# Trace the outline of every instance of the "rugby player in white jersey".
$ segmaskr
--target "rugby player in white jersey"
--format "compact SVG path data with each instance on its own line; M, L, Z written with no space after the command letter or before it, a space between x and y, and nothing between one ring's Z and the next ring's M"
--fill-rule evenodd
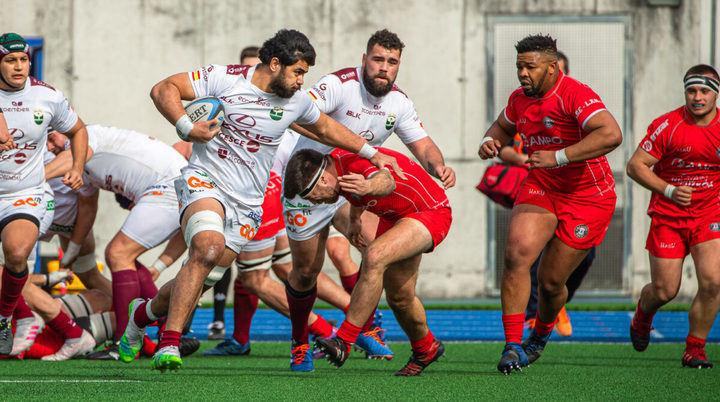
M7 33L0 36L0 103L7 127L13 138L13 148L0 154L0 234L5 262L0 293L0 354L10 354L13 342L11 316L28 276L27 260L37 240L39 222L46 209L46 205L42 203L44 178L43 161L47 126L51 125L71 138L72 165L62 179L65 184L76 189L82 185L83 164L87 147L87 134L84 124L78 117L63 94L41 81L29 76L30 64L29 46L21 36L13 33Z
M78 254L83 240L87 238L94 222L98 207L98 189L104 189L122 195L135 203L119 232L113 238L105 249L105 259L112 274L112 291L113 303L117 317L115 340L119 341L127 324L129 302L138 297L153 297L158 292L147 269L136 265L135 259L146 251L155 247L180 231L178 205L173 181L179 177L181 169L187 164L185 159L170 146L152 137L133 131L90 124L88 128L89 139L84 179L86 183L79 191L77 217L66 253L72 255L63 261L70 263ZM48 178L55 177L63 173L68 166L69 153L63 150L46 168ZM87 358L102 360L118 360L117 344L113 344L107 350L92 354Z
M315 51L305 35L295 30L282 29L264 43L260 51L261 64L254 67L209 65L196 71L171 76L152 87L151 96L156 106L166 119L175 125L180 137L195 143L189 164L182 172L181 179L176 181L181 211L182 230L189 248L189 257L172 284L166 327L152 365L161 371L179 368L183 363L178 350L181 331L199 297L208 274L216 267L228 267L255 233L260 223L261 206L276 148L290 123L300 124L309 130L307 134L324 143L361 154L378 166L389 165L401 174L395 159L379 153L358 136L320 111L306 92L299 91L309 67L314 64ZM192 123L186 114L181 101L213 95L222 101L226 117L221 128L210 128L217 120ZM134 307L134 314L149 312L151 316L164 311L152 307L157 300ZM139 347L139 339L128 340L129 349ZM306 343L307 358L311 360L309 346Z
M361 67L346 68L325 76L308 91L310 95L321 110L364 138L373 146L380 146L392 133L396 133L428 173L441 180L446 189L455 185L455 174L453 169L445 165L441 152L426 133L410 99L394 85L398 72L404 45L396 34L385 29L375 32L369 39ZM293 342L303 344L308 340L307 316L311 310L316 296L316 277L322 268L329 225L331 221L337 229L347 234L349 207L343 198L332 204L314 204L297 197L291 200L283 199L288 234L292 251L293 267L286 282L286 287L293 327ZM360 238L350 239L355 246L362 247L374 239L378 218L366 212L363 216L363 230ZM313 149L327 154L333 149L307 138L300 138L293 153L303 149ZM392 352L381 343L376 343L383 348L365 351L371 356L378 358L392 358ZM363 333L367 332L373 322L371 317L363 328ZM299 225L297 219L286 219L300 215L304 218Z

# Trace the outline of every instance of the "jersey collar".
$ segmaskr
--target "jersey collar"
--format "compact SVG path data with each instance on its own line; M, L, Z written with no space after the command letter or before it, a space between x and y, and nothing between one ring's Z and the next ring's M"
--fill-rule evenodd
M720 118L720 110L716 105L716 114L712 121L710 122L705 126L701 126L697 125L697 124L693 118L689 113L686 106L682 106L683 112L683 117L688 123L688 124L699 127L709 127L717 123L719 118Z
M21 95L25 94L29 89L31 86L30 76L28 76L28 77L22 90L16 91L5 91L0 89L0 93L2 93L6 96L10 96Z

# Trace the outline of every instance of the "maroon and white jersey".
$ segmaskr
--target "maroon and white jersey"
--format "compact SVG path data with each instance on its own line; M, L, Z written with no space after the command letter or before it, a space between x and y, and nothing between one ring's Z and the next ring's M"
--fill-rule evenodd
M370 145L379 146L383 144L392 133L396 133L403 143L408 144L428 136L415 110L413 102L396 86L386 95L378 98L368 93L362 82L361 73L361 67L356 68L346 68L324 76L308 92L319 108L323 112L342 124L350 130L366 139ZM329 153L333 148L302 136L296 145L294 152L304 149L313 149L323 153Z
M656 119L649 125L646 136L640 143L639 147L659 160L653 167L654 173L670 184L677 186L687 186L693 188L691 203L688 207L679 206L659 193L653 193L648 210L649 215L662 215L668 217L701 217L706 215L717 214L720 209L720 125L718 121L719 113L708 126L697 126L692 118L687 112L684 105Z
M153 137L134 131L96 125L88 125L87 129L88 133L88 146L93 152L92 156L85 165L83 178L85 183L80 189L80 193L86 196L93 194L100 188L116 193L136 202L145 194L153 189L160 190L153 187L164 183L165 191L172 191L172 184L166 184L179 176L181 169L187 165L185 158L169 145Z
M395 157L407 180L400 179L395 173L391 172L395 180L396 188L391 194L383 197L378 197L367 195L360 197L340 190L340 195L348 200L350 204L363 208L377 215L383 220L396 221L409 214L449 207L449 202L445 192L422 167L401 153L384 148L377 148L383 153ZM340 149L336 149L330 153L334 160L337 173L339 177L350 173L357 173L369 178L380 170L366 159L357 155Z
M9 131L13 137L17 149L3 152L0 156L0 194L7 194L42 185L45 181L43 154L46 149L47 129L50 125L57 131L64 133L70 131L78 121L78 117L63 94L45 83L29 76L22 90L15 92L8 92L0 90L0 102Z
M219 134L206 144L193 143L193 149L187 169L205 171L221 189L231 194L249 207L256 207L262 204L276 150L288 126L294 122L303 125L315 124L320 116L320 111L305 91L298 91L290 98L282 98L275 94L262 91L250 82L256 67L233 65L226 66L210 65L188 74L196 97L214 96L222 101L226 117Z
M530 156L536 150L560 150L581 141L587 134L584 128L589 119L606 108L599 97L592 89L570 77L561 73L554 87L542 98L527 97L519 87L510 95L508 104L503 113L506 120L516 126L516 130L522 139L524 146L528 147ZM565 165L547 169L532 169L528 176L537 178L548 190L560 193L570 193L576 196L587 197L613 192L615 187L612 172L604 155L596 158L580 162L572 162Z

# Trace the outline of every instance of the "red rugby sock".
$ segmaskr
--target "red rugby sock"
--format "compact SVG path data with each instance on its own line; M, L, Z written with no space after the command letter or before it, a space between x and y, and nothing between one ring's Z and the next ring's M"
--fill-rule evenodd
M34 316L31 310L22 295L18 299L16 303L15 309L13 313L13 317L18 320L28 318L30 318Z
M426 336L419 340L410 340L411 348L417 355L422 355L428 353L433 344L434 336L429 329Z
M288 301L292 331L292 339L299 344L309 344L309 330L307 322L311 311L317 296L317 288L315 287L308 291L303 292L299 292L293 289L286 280L286 293Z
M652 321L657 310L653 311L654 312L648 313L644 312L641 307L641 300L639 300L636 308L634 317L631 325L637 329L637 327L647 327L648 330L651 327Z
M351 294L357 282L359 274L359 271L355 273L350 275L345 276L341 276L340 279L343 287L347 292L347 293Z
M544 336L550 333L553 329L558 319L557 317L550 323L546 323L540 320L538 312L536 314L536 318L535 325L534 329L537 335Z
M341 325L337 332L337 337L343 340L349 352L350 350L350 345L356 341L361 332L362 328L354 325L346 320L341 324Z
M321 315L317 315L317 319L309 326L309 333L315 336L318 336L326 338L332 335L333 330L333 326L328 323Z
M148 269L141 263L135 259L135 266L137 270L137 274L140 292L140 297L145 299L149 299L154 297L158 294L158 289L153 280L152 275Z
M134 299L140 297L140 288L136 270L121 270L123 271L112 272L112 285L113 293L112 297L116 320L116 324L115 339L117 340L121 338L126 328L129 318L129 303Z
M162 332L161 339L158 349L161 349L165 347L170 346L179 347L180 342L181 338L181 332L166 330Z
M0 289L0 317L10 317L15 309L18 300L21 295L22 290L28 277L28 272L27 267L23 272L19 273L11 272L6 266L3 270Z
M252 319L257 309L258 302L258 298L243 287L242 283L236 280L235 283L234 306L234 325L233 338L242 345L245 345L249 340L249 335Z
M524 312L519 314L513 314L509 315L503 314L502 319L506 343L520 343L522 340L523 327L524 319Z
M82 334L82 329L66 314L62 310L54 319L53 319L46 324L62 335L67 339L72 339L79 338Z
M686 339L686 350L701 349L703 349L705 345L706 341L703 339L698 338L691 335L688 335Z

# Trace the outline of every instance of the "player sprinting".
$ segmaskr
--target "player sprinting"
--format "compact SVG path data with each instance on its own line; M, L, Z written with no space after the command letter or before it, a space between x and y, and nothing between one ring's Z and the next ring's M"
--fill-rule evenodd
M380 170L358 157L341 150L335 150L329 156L308 148L297 152L290 160L286 169L283 194L289 199L299 196L311 202L333 204L342 196L351 204L349 233L350 239L356 241L362 230L362 211L368 211L380 217L375 238L364 249L360 276L353 292L346 317L335 337L328 339L320 338L316 340L317 346L326 353L329 361L339 367L343 365L353 344L361 333L364 325L372 316L384 288L388 303L409 339L413 353L409 361L396 375L401 376L417 376L430 364L444 354L444 345L433 336L427 325L424 308L414 293L422 254L433 250L447 235L452 219L451 209L445 192L421 166L400 153L381 148L382 152L395 156L408 179L403 181L385 169Z
M692 256L697 274L698 290L689 311L689 330L681 365L696 368L710 368L714 366L707 357L704 346L720 304L720 144L720 124L718 120L717 100L720 81L717 71L709 65L700 64L689 68L684 77L685 105L659 117L649 125L647 133L627 165L627 173L635 181L653 192L647 213L652 219L646 245L650 258L651 282L643 287L630 328L631 342L637 351L644 351L649 343L653 317L658 309L676 296L681 284L683 262L688 253Z
M424 129L412 102L394 83L398 73L404 45L397 35L387 30L376 31L369 39L361 66L343 69L322 77L308 92L320 109L358 134L371 145L380 146L391 134L396 133L429 173L442 180L447 189L455 184L454 170L445 165L440 151ZM293 260L293 267L286 282L287 296L291 307L292 337L294 344L302 346L308 344L308 333L307 320L317 295L316 279L322 268L329 225L333 223L343 233L347 229L349 208L343 198L332 204L314 205L300 198L292 199L285 197L283 204ZM392 351L381 342L376 342L371 345L360 345L372 358L392 358ZM333 148L321 144L308 137L299 139L294 152L304 149L313 149L326 154ZM371 215L364 219L366 224L361 237L365 243L373 238L376 226ZM371 316L367 322L360 323L365 334L373 322ZM312 362L304 362L305 369L312 370ZM302 349L294 349L293 354L302 353ZM378 334L367 334L376 338Z
M78 255L83 241L87 238L94 223L98 207L98 192L101 188L125 196L135 204L119 231L108 244L105 250L106 261L112 273L112 296L117 319L115 338L116 342L107 349L88 357L99 360L118 360L117 344L127 325L129 302L138 297L153 297L157 292L150 273L144 267L139 269L134 262L138 256L176 235L180 229L176 195L173 182L180 174L180 169L187 165L186 160L168 145L156 139L134 131L91 124L88 128L89 139L85 178L86 184L79 190L77 218L66 253ZM63 150L46 168L48 177L55 177L67 168L68 152ZM67 257L71 262L73 257Z
M599 245L604 237L612 217L616 201L613 176L605 155L622 143L622 134L619 127L598 96L588 87L565 75L558 69L556 41L549 36L531 35L517 42L517 73L521 86L511 94L507 106L488 130L479 148L479 156L484 159L496 156L501 147L519 133L529 148L530 173L520 190L512 212L506 245L501 288L502 318L506 342L498 367L499 371L509 374L535 361L544 349L567 296L566 280L592 247ZM521 345L525 310L530 292L530 265L543 252L538 271L539 293L537 320L529 338Z
M7 33L0 36L0 104L9 131L13 138L2 143L7 149L0 156L0 234L5 262L0 292L0 354L8 354L12 351L13 339L11 324L11 316L28 276L27 260L37 240L39 222L46 210L46 205L42 204L44 179L43 162L47 128L50 124L58 130L67 134L71 141L72 156L71 167L63 177L64 184L76 189L82 185L82 175L87 145L87 134L84 124L78 117L63 94L41 81L29 76L30 64L29 46L21 36L14 33Z
M246 244L254 237L260 223L262 201L275 151L287 127L294 122L307 128L313 137L325 143L358 152L378 166L392 165L398 171L395 159L376 152L357 136L319 110L307 93L299 91L305 75L315 59L315 51L305 35L296 30L279 30L274 37L266 41L260 51L261 64L254 67L209 65L193 72L176 74L156 84L150 94L156 106L166 119L175 125L181 137L195 143L189 164L176 182L181 210L182 231L189 248L189 257L172 284L172 291L167 309L167 325L161 337L160 347L153 360L153 367L161 370L176 369L183 364L178 349L181 331L199 297L208 274L216 267L227 268ZM211 130L210 126L218 121L189 122L180 99L190 100L201 96L215 96L221 100L227 117L222 126ZM135 339L129 339L127 347L137 347Z

